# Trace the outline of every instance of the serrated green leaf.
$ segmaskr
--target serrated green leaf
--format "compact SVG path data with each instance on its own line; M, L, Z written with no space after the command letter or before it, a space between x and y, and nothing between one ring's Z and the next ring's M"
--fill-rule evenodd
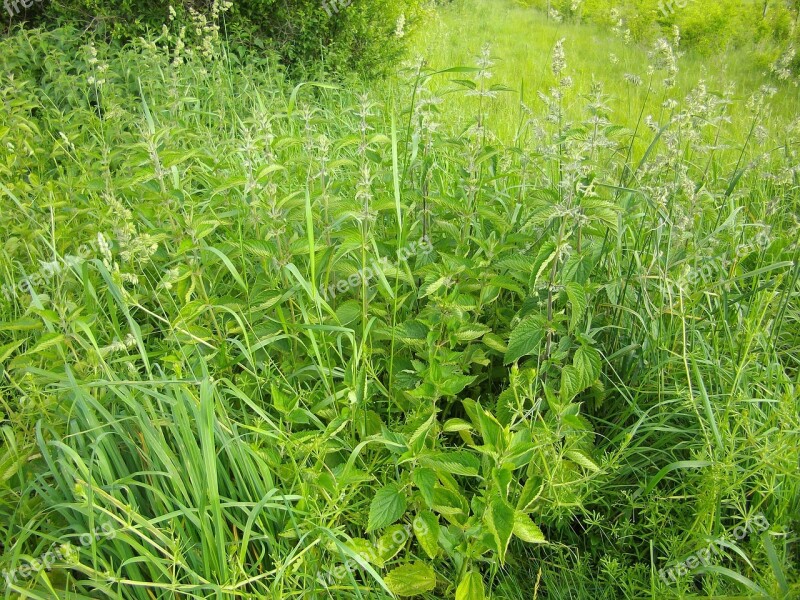
M519 538L528 543L547 543L545 536L536 524L535 525L528 515L521 511L517 510L514 517L513 533Z
M444 432L456 432L470 430L473 428L471 424L466 421L462 419L457 418L453 418L447 420L444 424L442 430Z
M430 468L422 467L414 470L412 474L412 479L419 490L424 500L428 507L433 507L433 498L434 488L437 481L437 477L434 470Z
M555 260L559 253L556 245L552 242L548 242L541 247L536 260L538 267L537 271L533 279L533 283L537 284L542 274L547 268L553 260Z
M362 558L368 562L378 567L383 567L384 561L378 553L374 545L368 540L361 538L352 538L345 544Z
M464 577L458 585L455 596L455 600L485 600L485 589L482 576L477 571L469 571Z
M34 354L45 350L64 341L65 335L53 332L43 334L34 347L25 354Z
M570 450L565 452L565 456L573 462L593 472L600 472L601 470L599 466L583 452L578 450Z
M21 341L14 342L1 346L0 347L0 363L2 363L11 356L15 350L28 340L19 340Z
M504 564L507 548L513 532L515 517L515 510L505 502L502 498L496 497L488 506L484 517L484 521L495 541L500 562Z
M491 349L504 354L508 351L508 347L505 343L501 337L493 333L488 333L482 337L482 341L485 345Z
M526 318L512 331L506 353L504 359L504 364L508 364L515 361L524 356L531 354L536 351L544 338L546 329L546 319L540 315L533 315Z
M480 468L480 460L474 455L467 451L453 451L449 452L441 452L428 454L420 457L420 464L424 465L436 470L441 470L451 475L477 476Z
M574 392L577 393L591 386L597 380L601 373L602 361L599 352L594 348L590 346L582 345L576 352L573 359L573 365L579 374L581 379L581 384L580 389Z
M405 526L399 524L388 527L380 537L377 542L377 551L378 555L383 562L387 562L397 555L404 546L408 538Z
M576 394L580 392L583 378L580 371L572 365L566 365L562 370L561 376L560 399L565 402L571 400Z
M466 341L471 341L480 338L492 330L488 327L477 325L467 325L460 328L456 333L456 339L463 342Z
M432 559L437 556L439 545L438 541L440 530L438 519L431 511L420 511L417 515L412 524L413 530L417 540L427 555Z
M389 484L378 490L371 503L370 508L367 531L373 531L390 525L402 517L407 507L407 501L398 484Z
M436 586L436 573L432 568L421 562L414 563L400 566L391 571L384 579L385 583L393 593L399 596L416 596L433 590Z
M588 303L584 289L578 282L570 282L565 286L568 299L571 304L570 331L576 330L575 329L585 313L588 307Z

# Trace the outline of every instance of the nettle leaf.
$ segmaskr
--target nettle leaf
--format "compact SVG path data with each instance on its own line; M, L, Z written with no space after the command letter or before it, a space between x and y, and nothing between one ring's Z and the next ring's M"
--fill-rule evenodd
M515 510L502 499L497 497L489 505L485 513L484 520L487 527L494 539L497 547L498 557L501 563L504 563L506 553L513 531L515 520Z
M486 346L495 351L504 354L508 351L508 347L505 343L501 337L493 333L488 333L482 337L482 341Z
M565 286L567 295L572 307L569 329L572 331L576 328L586 311L588 306L585 290L581 285L575 282L570 282Z
M389 484L378 490L371 503L370 508L367 531L373 531L388 526L400 519L404 513L407 507L407 501L398 484Z
M490 332L492 329L483 325L474 323L462 326L456 333L456 339L460 342L470 342L479 338Z
M585 468L590 471L597 473L601 471L600 467L587 455L583 452L578 450L570 450L565 452L565 456L573 462Z
M393 593L399 596L416 596L433 590L436 585L436 573L431 567L421 562L416 562L411 564L400 566L391 571L384 579L387 586Z
M440 470L451 475L477 476L480 468L480 460L474 455L467 451L452 451L450 452L441 452L424 455L420 457L420 463L436 470Z
M414 470L412 474L412 479L414 483L418 488L425 502L429 507L433 507L434 490L437 480L436 472L430 468L422 467Z
M567 365L562 368L560 395L562 401L568 401L575 397L580 392L583 379L582 372L572 365Z
M424 447L426 437L431 430L436 420L437 412L434 410L426 421L420 425L410 438L408 444L412 451L416 453L420 452Z
M561 271L561 275L567 280L583 284L588 280L594 267L595 261L594 255L587 249L580 253L573 253L566 261Z
M448 282L450 276L441 276L436 280L426 286L420 296L421 299L435 293L437 291Z
M544 483L542 477L538 476L532 476L527 479L520 494L517 504L517 509L524 511L530 508L533 503L539 498L544 490Z
M453 375L443 382L439 383L437 386L438 390L445 396L454 396L460 393L468 385L474 382L477 376L461 375Z
M459 584L456 591L455 600L485 600L485 589L483 579L479 572L471 571L467 573Z
M443 426L441 431L450 433L454 432L467 431L472 430L473 426L468 422L462 419L458 418L451 418L446 421Z
M397 555L404 546L408 536L403 525L397 524L387 528L384 534L377 540L377 549L378 555L383 562L387 562Z
M368 540L361 538L352 538L345 544L362 558L371 564L382 568L384 564L384 560L379 555L374 545Z
M481 434L485 444L490 445L494 448L501 451L505 449L507 440L503 428L494 416L486 411L478 405L477 408L477 414L479 421Z
M536 524L535 525L528 515L521 511L517 510L514 517L513 533L519 538L528 543L547 543L545 536Z
M573 360L573 365L580 374L581 378L581 389L576 391L582 391L592 385L600 376L602 363L601 357L598 351L594 347L583 345L576 351Z
M438 519L432 511L420 511L412 523L413 530L417 540L422 548L429 557L433 559L437 556L439 546L438 541L440 530Z
M537 269L534 277L532 283L536 285L543 273L559 254L556 244L552 242L547 242L541 246L535 262Z
M439 486L434 489L434 500L432 509L445 517L450 522L462 525L462 518L469 512L469 501L456 491Z
M542 315L531 315L523 320L512 332L504 359L504 364L508 364L513 362L536 351L539 347L545 336L547 323L546 318Z
M589 197L585 197L580 201L586 215L592 217L592 220L600 223L610 229L613 235L616 235L618 227L618 216L619 208L611 202L598 198Z

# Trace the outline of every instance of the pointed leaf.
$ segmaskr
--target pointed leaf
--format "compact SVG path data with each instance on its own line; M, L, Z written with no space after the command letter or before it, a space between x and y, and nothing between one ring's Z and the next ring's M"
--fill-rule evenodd
M495 540L498 552L498 557L501 563L504 563L507 548L513 532L515 517L515 510L502 499L497 497L489 505L485 514L485 521L488 528Z
M536 351L544 338L546 326L546 319L541 315L533 315L524 319L514 330L511 334L507 350L505 354L504 364L508 364L515 361L524 356L531 354Z
M411 564L400 566L391 571L384 579L385 582L391 591L398 596L416 596L433 590L436 585L436 573L432 568L421 562L416 562Z
M522 540L529 543L547 543L544 535L537 525L533 523L529 516L523 512L519 510L515 512L513 533Z
M433 493L437 480L436 472L430 468L422 467L414 470L412 477L414 483L420 491L423 498L428 507L433 507Z
M389 484L379 490L371 502L368 523L367 531L373 531L388 526L400 519L406 510L407 504L406 499L401 490L399 485L395 484Z
M412 524L414 533L420 545L428 556L433 559L437 556L439 546L438 541L440 530L438 519L431 511L420 511Z
M571 331L575 329L585 313L588 306L588 303L585 292L582 286L575 282L571 282L566 285L566 292L569 300L572 306L571 311L570 325L569 327Z
M448 452L441 452L420 456L420 463L436 470L441 470L452 475L477 476L480 468L480 460L474 455L467 451L452 451Z
M467 573L459 584L455 596L455 600L485 600L485 591L484 584L481 574L475 571L471 571Z
M572 450L565 452L566 457L577 464L593 472L600 472L601 470L599 466L583 452L578 450Z
M594 347L583 345L576 351L573 361L573 365L579 373L581 378L581 391L591 386L598 378L601 372L602 360L600 354Z

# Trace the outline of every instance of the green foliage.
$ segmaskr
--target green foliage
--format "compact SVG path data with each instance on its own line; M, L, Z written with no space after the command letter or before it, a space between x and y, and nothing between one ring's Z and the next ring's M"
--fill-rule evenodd
M301 0L288 3L281 0L242 0L235 5L234 17L244 30L252 31L273 41L289 64L311 64L322 59L328 72L337 73L350 69L367 73L384 73L394 66L404 49L406 37L422 17L423 0L351 0L348 6L336 9L333 0L325 4L318 0Z
M340 89L325 83L289 86L271 61L244 61L216 40L211 61L198 52L178 54L172 32L121 48L79 38L74 30L16 33L0 42L1 112L0 127L0 376L3 448L0 452L0 569L16 570L58 543L73 545L51 568L12 582L5 595L146 598L321 597L531 598L732 597L757 589L785 599L797 590L796 531L800 278L798 235L800 121L772 113L769 89L743 103L698 84L684 94L668 84L670 64L660 64L647 85L663 111L646 120L644 107L609 98L601 86L560 65L542 87L538 106L517 105L512 136L493 131L506 88L494 81L492 52L485 48L475 67L433 71L420 62L397 79L368 90ZM669 584L655 573L760 513L769 521L768 543L751 535L715 567ZM612 104L637 121L616 124ZM92 536L100 525L114 536Z
M649 43L660 37L672 37L674 26L680 30L684 46L703 55L717 55L733 48L746 49L756 55L757 64L766 68L797 43L799 6L794 2L783 0L748 1L736 0L621 0L527 0L527 4L544 11L549 7L557 12L553 16L576 22L591 22L618 29L630 35L631 39Z
M221 34L241 46L243 52L257 53L269 50L277 52L284 63L298 69L312 69L316 64L328 72L343 75L352 70L369 75L386 73L404 52L405 39L423 16L423 0L339 0L343 3L338 8L335 1L324 3L320 0L295 0L290 3L280 0L215 0L203 4L188 0L176 0L173 4L139 0L62 0L46 3L40 16L46 21L64 22L81 27L88 26L98 33L125 42L150 32L158 32L167 23L171 32L173 49L176 45L210 55L210 47Z

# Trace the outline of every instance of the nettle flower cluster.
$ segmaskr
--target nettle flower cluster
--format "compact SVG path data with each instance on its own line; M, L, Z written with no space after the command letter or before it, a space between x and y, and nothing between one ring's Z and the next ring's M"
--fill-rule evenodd
M793 75L792 69L792 65L797 54L796 48L791 44L770 67L770 71L779 81L787 81L791 79ZM793 84L796 86L800 85L800 78L795 78Z
M216 56L216 49L219 41L220 23L221 17L233 7L233 3L228 0L213 0L207 14L199 11L189 5L186 10L186 19L181 19L178 10L170 3L168 17L169 24L164 24L162 28L162 39L173 45L172 59L173 65L180 65L196 53L205 60L213 60ZM173 35L171 29L176 23L180 23L177 35Z

